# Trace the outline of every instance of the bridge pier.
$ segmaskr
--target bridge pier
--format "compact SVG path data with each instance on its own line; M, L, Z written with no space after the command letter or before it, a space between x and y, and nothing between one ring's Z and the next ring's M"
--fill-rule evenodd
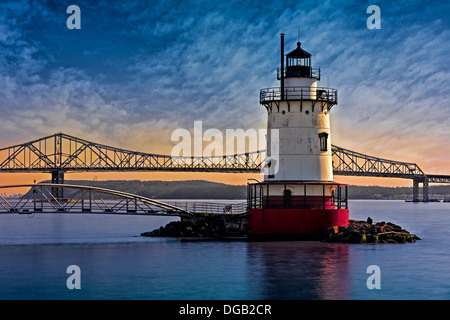
M429 178L427 177L421 177L419 178L414 178L413 181L413 202L429 202ZM421 183L423 184L422 193L422 200L420 200L420 196L419 185Z
M429 202L429 180L426 176L423 181L423 202Z
M52 183L55 184L64 184L64 170L53 170L51 171L52 177ZM64 190L63 188L53 187L51 189L52 196L56 198L57 199L63 199L64 197Z
M413 179L413 202L419 202L419 179L415 179L417 178Z

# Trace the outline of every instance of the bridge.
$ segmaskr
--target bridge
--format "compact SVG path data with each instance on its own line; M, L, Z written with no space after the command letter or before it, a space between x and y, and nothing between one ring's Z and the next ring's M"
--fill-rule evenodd
M74 185L41 183L39 184L32 184L10 185L0 186L0 190L23 188L31 188L26 194L19 198L7 198L0 195L0 213L18 213L22 214L41 213L92 213L150 215L179 216L190 215L190 212L177 206L140 196L123 192L102 188ZM70 198L57 198L54 193L55 188L70 190Z
M190 218L197 214L241 214L246 212L247 203L242 201L233 204L222 202L195 201L187 202L163 202L134 194L103 188L86 186L63 184L40 183L38 184L25 184L0 186L0 214L16 213L21 214L49 213L96 214L135 215L160 216L173 216L185 218ZM27 193L19 198L8 198L1 195L1 191L18 189L19 188L30 188ZM54 188L65 191L66 198L56 198Z
M52 194L56 199L63 198L63 189L56 186L64 183L64 176L65 172L151 171L202 172L260 173L264 170L266 154L265 150L229 155L205 157L173 157L169 155L165 155L132 151L92 142L62 133L59 133L21 144L7 147L0 149L0 172L16 173L21 172L47 172L52 174ZM356 152L332 145L333 171L335 175L382 177L410 179L413 181L413 201L419 201L419 185L423 184L422 201L428 201L428 189L430 183L450 183L450 175L433 175L427 174L415 163L404 162L385 159Z

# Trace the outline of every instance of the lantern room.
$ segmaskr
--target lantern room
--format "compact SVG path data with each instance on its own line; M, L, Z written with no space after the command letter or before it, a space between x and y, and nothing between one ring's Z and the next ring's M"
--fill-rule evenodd
M318 77L314 74L313 76L313 71L311 65L311 54L301 48L301 43L297 41L297 48L286 55L286 71L285 76L286 78L291 77L314 78Z

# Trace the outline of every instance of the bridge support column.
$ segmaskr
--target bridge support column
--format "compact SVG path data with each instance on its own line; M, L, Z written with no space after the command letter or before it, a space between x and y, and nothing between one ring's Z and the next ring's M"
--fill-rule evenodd
M423 181L423 202L429 202L429 180L426 176Z
M417 178L413 179L413 202L419 202L419 185L420 179L415 179Z
M54 170L51 172L52 176L52 183L55 184L64 184L64 171L62 170ZM64 197L64 193L63 188L52 187L52 190L51 190L53 197L55 197L57 199L63 199Z
M429 178L427 177L415 178L413 180L413 202L421 202L419 201L425 202L429 202ZM423 186L422 189L422 199L420 199L420 194L419 185L421 182Z

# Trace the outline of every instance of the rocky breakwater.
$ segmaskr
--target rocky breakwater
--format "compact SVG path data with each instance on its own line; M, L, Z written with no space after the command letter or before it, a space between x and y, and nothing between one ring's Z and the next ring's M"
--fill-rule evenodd
M398 243L415 242L421 238L409 232L397 225L390 222L380 222L374 223L370 217L365 221L361 221L349 220L348 226L344 227L343 226L339 227L335 226L328 228L328 235L325 241L332 242L359 243Z
M215 239L232 238L234 237L239 238L244 236L239 227L235 228L232 220L238 219L231 216L227 217L220 215L196 214L195 218L188 220L171 222L152 231L141 233L141 236L154 237L168 237L191 238ZM235 224L239 225L238 220Z

